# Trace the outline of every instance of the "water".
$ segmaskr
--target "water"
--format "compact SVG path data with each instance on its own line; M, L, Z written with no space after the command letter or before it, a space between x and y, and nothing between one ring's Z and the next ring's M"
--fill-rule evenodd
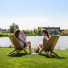
M60 36L60 37L55 47L55 49L63 50L68 49L68 36ZM27 40L29 41L30 39L32 46L32 48L37 47L37 45L40 41L41 43L43 39L43 36L27 36ZM9 37L0 37L0 46L3 47L9 47L9 45L13 45L12 44L9 38Z

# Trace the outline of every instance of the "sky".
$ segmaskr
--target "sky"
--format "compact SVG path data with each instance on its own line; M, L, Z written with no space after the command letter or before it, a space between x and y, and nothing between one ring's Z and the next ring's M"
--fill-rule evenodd
M0 28L5 29L9 29L9 26L13 24L11 23L14 23L18 25L19 25L19 29L21 30L25 29L26 31L27 29L31 30L35 28L42 27L49 27L47 26L54 27L60 27L62 29L68 29L68 0L0 0Z

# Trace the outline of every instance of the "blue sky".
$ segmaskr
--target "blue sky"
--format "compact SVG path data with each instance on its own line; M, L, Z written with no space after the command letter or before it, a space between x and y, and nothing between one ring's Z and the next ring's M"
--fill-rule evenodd
M61 29L68 29L68 0L0 0L0 28L4 28L8 29L11 24L14 23L18 24L20 29L22 30L23 29L33 29L39 27L37 26L42 27L49 27L47 26L54 27L61 27Z

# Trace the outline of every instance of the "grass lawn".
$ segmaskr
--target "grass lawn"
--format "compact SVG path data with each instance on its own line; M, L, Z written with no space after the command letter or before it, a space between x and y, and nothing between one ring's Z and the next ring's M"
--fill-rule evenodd
M53 51L60 55L62 56L60 57L58 57L54 55L51 55L54 57L50 58L49 58L43 51L41 55L32 55L28 54L27 56L24 52L25 51L23 51L17 55L15 56L12 55L15 53L13 53L9 55L6 54L15 48L0 48L0 68L68 68L68 50L55 50ZM27 51L29 52L28 48Z

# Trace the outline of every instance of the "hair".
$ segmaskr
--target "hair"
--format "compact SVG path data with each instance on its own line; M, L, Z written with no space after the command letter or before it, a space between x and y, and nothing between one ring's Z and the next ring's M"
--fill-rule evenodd
M18 29L17 28L14 32L14 36L17 38L19 38L19 34L17 34L21 31Z
M45 29L40 30L42 31L43 33L44 31L47 36L49 39L49 35L47 30Z

